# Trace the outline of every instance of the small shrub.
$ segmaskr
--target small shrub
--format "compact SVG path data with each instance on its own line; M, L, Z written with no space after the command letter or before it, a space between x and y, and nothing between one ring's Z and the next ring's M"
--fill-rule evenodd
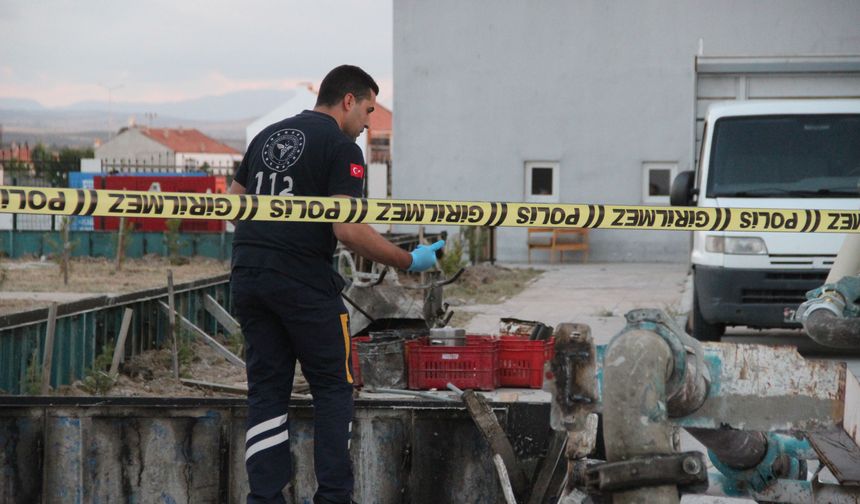
M182 222L181 219L168 219L166 222L165 241L168 253L168 258L171 265L181 265L188 264L189 262L188 258L181 256L181 240L179 231Z
M469 260L472 265L474 265L487 259L484 255L484 249L486 245L488 236L490 231L479 227L467 227L461 232L468 244L468 250Z
M41 392L42 368L39 361L38 348L34 348L29 360L24 385L24 393L27 395L39 395Z
M102 351L94 360L92 368L88 370L81 382L81 387L86 391L94 395L104 395L112 388L116 381L116 377L111 375L109 372L112 362L115 345L112 341L103 346Z
M50 234L45 234L45 241L51 251L50 256L59 266L59 274L63 277L65 285L68 285L68 278L71 273L72 268L71 257L73 251L77 245L77 241L67 241L71 223L71 218L64 216L61 220L61 225L59 233L59 240L54 239Z
M440 259L440 267L445 277L449 277L455 274L463 265L463 241L460 235L459 237L453 238L448 242L449 247L446 247L445 255Z
M116 252L116 270L120 270L125 259L128 255L131 248L131 236L136 227L132 221L125 221L125 223L121 230L119 227L113 238L113 245ZM120 234L122 231L122 245L120 248Z
M225 338L225 347L229 350L235 355L243 359L244 359L244 335L240 332L233 334L227 334Z
M178 339L178 346L177 353L180 370L185 367L190 366L190 364L196 360L196 357L191 340L192 337L186 333L182 333Z

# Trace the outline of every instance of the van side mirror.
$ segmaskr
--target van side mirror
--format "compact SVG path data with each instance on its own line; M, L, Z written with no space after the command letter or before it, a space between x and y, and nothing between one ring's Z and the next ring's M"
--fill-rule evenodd
M695 178L695 171L683 171L676 176L672 184L670 192L670 204L673 206L692 206L694 197L696 193L694 188Z

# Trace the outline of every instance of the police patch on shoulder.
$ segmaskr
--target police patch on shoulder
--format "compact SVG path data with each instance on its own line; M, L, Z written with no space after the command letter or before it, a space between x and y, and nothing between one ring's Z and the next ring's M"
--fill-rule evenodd
M305 144L305 137L302 131L295 129L283 129L275 132L270 135L264 144L262 150L262 157L264 164L272 170L278 172L284 171L297 162L301 155Z

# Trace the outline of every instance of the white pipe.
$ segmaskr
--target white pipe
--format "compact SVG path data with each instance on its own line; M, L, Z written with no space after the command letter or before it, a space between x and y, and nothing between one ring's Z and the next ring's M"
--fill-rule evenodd
M838 253L835 261L825 282L826 284L835 283L844 277L857 275L860 270L860 234L851 233L846 236Z

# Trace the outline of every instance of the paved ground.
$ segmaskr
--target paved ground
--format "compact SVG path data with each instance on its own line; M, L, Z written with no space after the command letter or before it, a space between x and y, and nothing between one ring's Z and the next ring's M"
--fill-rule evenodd
M478 313L467 326L467 330L477 332L497 332L500 317L513 317L528 320L536 320L553 326L561 322L578 322L590 325L596 344L605 344L625 325L624 314L633 308L659 308L672 315L679 313L686 279L686 264L639 264L621 263L615 264L531 265L536 268L544 269L545 273L519 294L499 305L477 305L457 307L456 309Z
M461 306L455 309L477 313L467 326L468 331L479 333L497 333L500 317L510 317L538 321L553 325L563 322L578 322L590 325L596 344L605 344L625 326L624 313L635 308L660 308L679 320L685 320L691 305L691 287L686 264L614 263L598 264L529 265L546 271L519 294L498 305L483 305ZM860 352L848 352L823 348L815 343L798 330L773 330L763 331L741 327L729 329L722 341L737 343L795 345L806 358L838 359L846 361L855 375L860 376Z

